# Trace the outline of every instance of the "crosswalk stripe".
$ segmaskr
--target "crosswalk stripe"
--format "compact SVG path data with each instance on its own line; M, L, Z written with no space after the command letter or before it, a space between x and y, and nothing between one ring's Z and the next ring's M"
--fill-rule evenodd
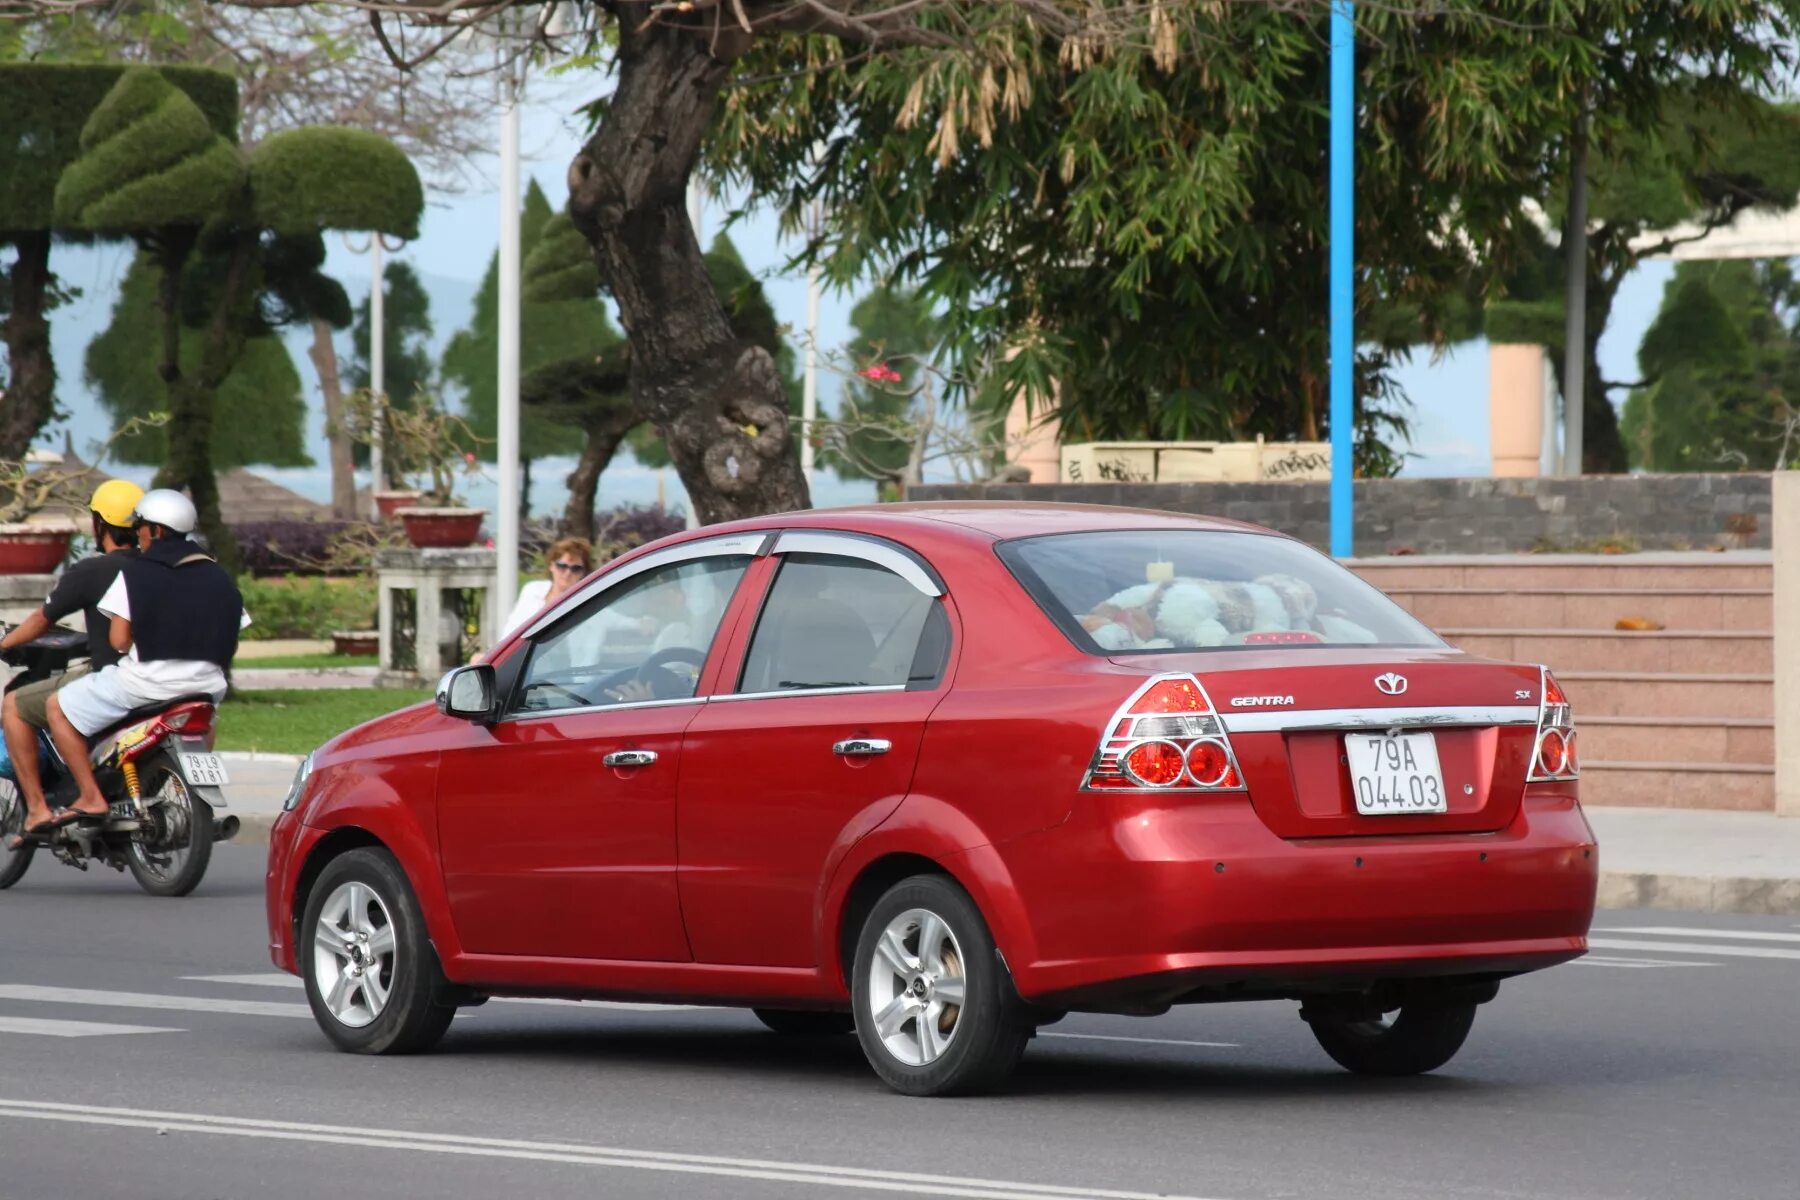
M1596 931L1605 934L1647 935L1700 938L1719 938L1735 940L1800 943L1800 933L1786 933L1758 931L1717 929L1697 927L1633 927Z
M1792 949L1757 946L1729 945L1683 942L1663 942L1640 939L1590 938L1589 946L1594 949L1647 951L1680 954L1794 960L1800 960L1800 948Z
M265 1001L246 1001L80 988L72 988L17 984L0 984L0 999L87 1006L146 1009L311 1019L312 1013L308 1005Z
M162 1027L8 1016L0 1015L0 1033L13 1033L66 1038L162 1032L184 1032L179 1029Z
M1707 967L1720 965L1715 963L1685 960L1651 959L1606 955L1589 955L1574 961L1575 965L1628 969L1636 969L1694 967Z
M537 997L493 997L490 1002L499 1003L598 1008L623 1011L663 1012L676 1011L696 1011L716 1006L592 1000L579 1000ZM302 989L305 983L298 977L279 972L250 974L182 976L183 981L214 983L239 986L273 987L294 990Z

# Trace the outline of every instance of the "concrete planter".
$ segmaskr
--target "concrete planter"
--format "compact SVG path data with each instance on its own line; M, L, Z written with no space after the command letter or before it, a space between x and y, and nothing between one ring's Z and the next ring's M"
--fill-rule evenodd
M415 490L375 491L374 497L380 519L390 521L394 519L399 508L417 506L425 493Z
M366 656L374 659L378 654L380 635L375 629L367 631L332 631L333 653L342 656Z

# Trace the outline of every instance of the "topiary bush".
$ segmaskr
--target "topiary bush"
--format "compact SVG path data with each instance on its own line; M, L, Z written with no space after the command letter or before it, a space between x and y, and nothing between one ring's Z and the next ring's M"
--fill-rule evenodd
M308 233L324 228L379 231L407 238L417 238L424 193L417 172L404 153L382 136L368 131L336 126L310 126L275 133L256 146L249 160L255 223L279 233Z
M521 270L521 297L527 303L547 303L571 300L593 300L599 292L600 280L591 247L566 213L558 213L545 223L534 246L526 257Z

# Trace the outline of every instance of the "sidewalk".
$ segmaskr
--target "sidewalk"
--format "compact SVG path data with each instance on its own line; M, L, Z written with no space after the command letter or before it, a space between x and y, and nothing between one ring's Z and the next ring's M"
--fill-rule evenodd
M1598 899L1601 907L1800 916L1800 819L1777 817L1773 814L1640 808L1588 808L1586 812L1599 840L1602 869ZM242 821L238 844L265 844L299 760L297 756L226 754L232 784L225 789L230 808Z

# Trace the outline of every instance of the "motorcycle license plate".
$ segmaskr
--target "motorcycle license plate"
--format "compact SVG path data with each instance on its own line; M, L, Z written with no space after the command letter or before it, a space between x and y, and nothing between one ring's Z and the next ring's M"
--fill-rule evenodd
M216 753L184 753L180 755L184 777L192 784L207 786L223 786L229 782L227 772L222 760Z
M1358 814L1371 816L1447 812L1447 799L1434 734L1427 732L1394 734L1346 734L1345 743Z

